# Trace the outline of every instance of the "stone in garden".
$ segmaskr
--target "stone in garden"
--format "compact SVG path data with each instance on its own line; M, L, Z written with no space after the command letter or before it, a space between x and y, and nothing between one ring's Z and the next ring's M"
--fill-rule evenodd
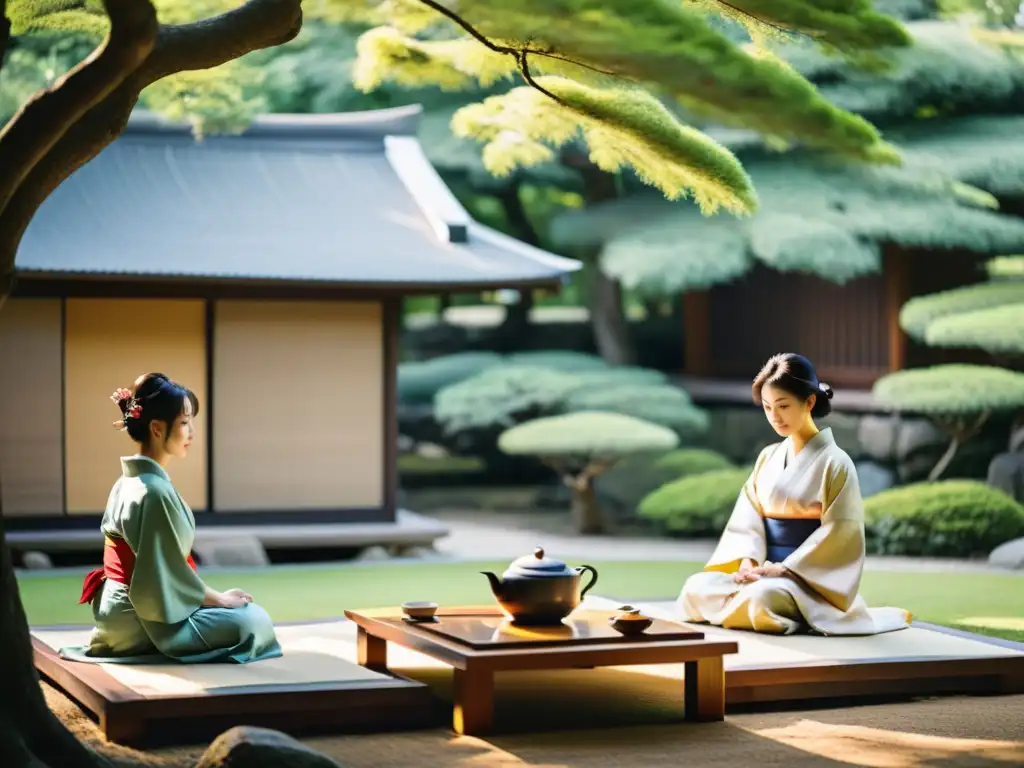
M253 567L270 565L270 561L262 544L256 536L232 536L223 538L197 539L194 545L195 552L204 566L230 566Z
M355 560L361 562L385 561L389 559L390 555L388 551L385 547L378 545L374 545L364 549L356 556Z
M225 731L212 742L196 764L196 768L341 768L339 763L281 732L252 726L238 726Z
M862 497L867 498L894 486L897 480L896 473L890 468L873 461L865 461L856 463L856 468Z
M899 421L896 416L866 415L860 419L857 436L863 454L877 461L885 462L894 460Z
M989 564L994 566L1013 570L1024 569L1024 537L1003 543L992 551L989 557Z
M923 452L934 453L939 457L948 446L950 441L949 436L929 421L904 419L897 433L896 459L901 462L906 461L915 455Z
M988 485L1005 493L1018 501L1024 501L1024 454L1018 453L1003 453L994 457L989 465L986 480Z
M22 567L28 570L44 570L51 569L53 566L51 559L46 553L38 551L27 551L22 556Z

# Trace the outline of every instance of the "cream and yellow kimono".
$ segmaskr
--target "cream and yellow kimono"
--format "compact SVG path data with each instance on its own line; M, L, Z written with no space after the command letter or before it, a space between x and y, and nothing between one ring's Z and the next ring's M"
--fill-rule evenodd
M769 446L760 453L752 473L741 492L723 534L704 571L689 577L677 601L677 611L685 621L708 623L722 627L783 634L809 630L828 635L869 635L905 628L910 620L909 612L896 608L869 609L859 593L865 555L863 504L855 467L850 457L837 445L829 428L817 433L795 457L790 439ZM758 565L770 562L783 564L791 574L740 585L732 578L745 558Z
M113 486L101 524L106 540L104 567L88 575L82 601L91 601L96 626L88 645L60 648L62 658L77 661L115 663L154 663L162 660L189 663L246 663L283 655L268 613L253 602L238 608L203 607L206 586L195 570L191 555L195 532L195 518L161 466L145 456L122 458L123 475Z

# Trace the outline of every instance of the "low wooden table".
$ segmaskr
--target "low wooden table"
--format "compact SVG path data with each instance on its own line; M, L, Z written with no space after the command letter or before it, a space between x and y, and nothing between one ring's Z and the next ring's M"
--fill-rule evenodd
M736 642L706 640L703 633L681 624L658 620L641 636L625 637L607 625L611 612L577 610L558 628L521 628L510 625L496 608L453 608L440 610L433 622L411 622L396 611L389 613L345 611L345 616L358 625L358 663L369 668L386 673L386 642L396 643L454 667L454 697L453 728L459 734L476 735L488 732L493 726L494 673L498 671L585 668L601 666L684 663L684 713L687 720L708 721L725 719L725 676L723 655L739 652Z

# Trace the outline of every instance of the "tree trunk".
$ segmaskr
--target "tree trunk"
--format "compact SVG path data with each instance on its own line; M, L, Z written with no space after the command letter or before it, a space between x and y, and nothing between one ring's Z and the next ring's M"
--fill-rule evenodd
M53 714L46 703L34 665L29 631L14 572L10 551L4 539L0 544L0 764L7 768L42 768L47 765L56 768L89 768L93 766L110 766L109 762L79 741ZM3 535L3 521L0 517L0 539Z
M954 436L950 442L949 446L929 473L926 480L933 482L939 479L952 461L956 454L960 445L960 441Z
M508 222L512 228L516 238L532 246L540 247L540 239L522 204L518 182L503 188L495 195L502 205ZM520 290L520 302L506 307L506 315L499 329L500 337L515 342L522 338L529 325L529 316L534 304L533 292L528 289Z
M601 270L599 259L595 258L587 269L589 273L588 279L587 302L590 313L595 342L599 354L611 364L633 364L637 357L623 310L620 284ZM579 167L584 182L584 198L588 206L615 199L618 195L614 176L587 162Z
M582 482L575 482L570 486L571 498L570 516L574 531L579 534L592 534L601 533L604 527L600 508L595 491L591 482L587 480Z
M588 302L595 341L599 353L605 360L614 365L630 365L635 364L637 357L625 316L623 312L621 290L619 283L606 275L595 265L587 266L588 279Z

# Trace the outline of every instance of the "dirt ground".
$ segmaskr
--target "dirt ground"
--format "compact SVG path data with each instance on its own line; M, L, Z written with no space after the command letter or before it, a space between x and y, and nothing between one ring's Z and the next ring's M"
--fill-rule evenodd
M536 768L598 768L635 765L698 768L726 765L791 768L807 766L863 766L867 768L994 768L1024 765L1024 695L993 697L960 697L826 710L730 715L724 723L647 725L581 730L526 732L509 733L482 739L456 736L446 729L367 735L319 737L304 740L348 768L505 768L518 765ZM48 702L61 719L80 737L120 765L192 767L203 749L202 745L142 752L105 743L93 722L59 692L44 685Z

